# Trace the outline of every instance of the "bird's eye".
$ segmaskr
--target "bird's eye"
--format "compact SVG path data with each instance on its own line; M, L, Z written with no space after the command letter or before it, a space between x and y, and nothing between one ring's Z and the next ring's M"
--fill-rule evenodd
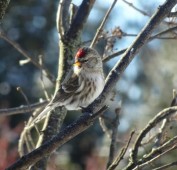
M89 60L82 60L83 63L85 63Z

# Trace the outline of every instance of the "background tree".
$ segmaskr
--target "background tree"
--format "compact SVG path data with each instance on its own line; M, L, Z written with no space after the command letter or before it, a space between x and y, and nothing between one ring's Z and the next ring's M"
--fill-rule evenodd
M168 0L164 6L162 6L147 27L146 32L141 31L151 15L156 11L158 6L165 2L161 1L155 3L151 1L147 2L137 1L132 4L124 0L118 1L116 6L110 15L111 7L106 16L106 10L110 7L101 5L99 1L82 1L78 2L74 1L79 6L71 5L69 10L69 5L71 1L60 1L58 11L57 27L59 34L59 42L55 22L55 17L58 5L58 1L47 2L42 0L37 2L35 1L26 2L22 1L11 2L8 11L3 20L1 35L1 77L0 91L1 95L1 107L10 109L1 109L1 115L6 115L17 114L9 117L1 117L1 137L3 152L7 152L10 156L14 153L11 159L9 156L2 158L2 170L7 166L6 161L10 164L17 158L16 148L19 134L21 133L19 147L21 156L33 150L36 144L38 145L42 144L53 136L57 134L55 142L59 146L69 140L69 138L79 133L89 126L91 122L105 110L104 103L104 94L115 85L115 81L111 81L112 77L119 82L115 89L119 92L113 101L109 102L110 108L99 118L102 129L98 122L92 127L65 145L50 158L48 166L54 169L60 168L67 169L105 169L107 163L107 169L114 169L121 159L123 163L118 165L119 169L125 168L130 169L146 168L151 169L163 166L172 166L176 165L175 159L176 139L172 126L175 121L175 117L165 118L176 111L175 103L176 95L174 91L173 101L170 109L165 110L154 118L149 124L148 122L156 113L165 108L169 107L172 100L172 89L176 87L175 64L176 12L170 12L171 8L175 6L176 2ZM66 114L66 110L62 108L57 109L49 118L47 129L41 124L43 133L41 133L41 129L30 126L30 120L27 122L23 132L24 120L27 120L27 114L19 115L16 113L22 113L35 111L38 112L46 105L46 101L39 102L39 97L50 98L54 91L60 87L60 83L63 79L71 66L72 60L76 50L86 43L88 45L96 43L96 49L102 54L106 73L112 68L124 49L130 47L123 55L118 66L117 72L113 71L108 80L109 86L107 85L100 99L83 112L98 113L93 115L87 114L78 119L78 114L78 112L74 112L68 113L66 118L62 127L61 133L59 133L63 120ZM55 148L52 141L35 152L33 152L9 169L19 168L20 166L31 165L30 160L34 163L39 159L39 154L36 159L35 154L41 153L40 157L49 153ZM39 168L45 169L47 156L30 169ZM94 43L90 43L97 28L99 33ZM123 74L124 70L130 62L127 58L133 59L136 53L136 57ZM133 46L130 46L139 32L142 34L137 39ZM128 147L132 148L132 154L125 154ZM59 68L56 66L59 45ZM129 135L132 128L136 129L134 135ZM141 48L147 41L151 42ZM19 108L22 103L27 106ZM79 119L75 124L70 122ZM89 12L92 11L89 18L87 19ZM129 10L132 16L126 14ZM101 17L95 20L95 15ZM114 75L114 72L120 73L120 75ZM116 2L112 1L112 8ZM22 161L29 157L29 161ZM122 106L119 103L121 96ZM165 165L172 161L171 165ZM116 156L117 162L113 161ZM101 22L104 27L99 26ZM17 92L16 87L20 87ZM48 151L44 150L48 146ZM13 107L19 107L14 110ZM124 145L127 146L121 150ZM118 157L117 152L121 154ZM104 14L106 19L103 20ZM63 139L61 135L65 135ZM133 136L133 140L129 140ZM54 163L56 167L52 166ZM128 166L125 165L129 162Z

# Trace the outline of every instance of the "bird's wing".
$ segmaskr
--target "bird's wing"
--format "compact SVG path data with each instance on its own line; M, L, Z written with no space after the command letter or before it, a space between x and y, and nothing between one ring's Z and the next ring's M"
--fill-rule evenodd
M73 70L69 72L65 79L62 83L61 85L63 90L66 92L64 93L71 93L75 91L79 88L80 84L78 76L73 72Z
M63 82L62 81L61 87L58 91L54 97L52 101L52 103L65 101L68 98L80 87L80 83L79 78L73 71L72 69L67 75Z
M39 115L35 118L33 122L37 122L44 118L48 112L54 109L59 106L59 103L61 103L69 98L80 86L79 79L77 75L72 71L70 71L61 85L61 87L55 95L51 101Z

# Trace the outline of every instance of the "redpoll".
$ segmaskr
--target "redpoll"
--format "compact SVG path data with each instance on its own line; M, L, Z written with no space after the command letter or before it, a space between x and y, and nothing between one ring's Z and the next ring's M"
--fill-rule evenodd
M61 89L56 93L51 101L45 108L34 120L34 122L41 120L48 112L60 106L65 106L67 110L77 110L81 108L86 107L90 104L99 96L102 91L104 87L105 82L104 78L102 62L101 57L96 50L93 49L88 47L82 47L84 48L80 48L76 54L75 58L75 62L72 69L65 79L61 85Z

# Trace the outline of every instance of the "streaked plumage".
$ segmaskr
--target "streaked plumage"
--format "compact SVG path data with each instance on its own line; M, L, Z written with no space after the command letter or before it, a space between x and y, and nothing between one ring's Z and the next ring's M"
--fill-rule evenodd
M82 47L84 48L79 49L75 57L75 63L63 82L61 86L61 88L54 96L52 100L38 116L34 120L34 122L38 121L44 117L45 117L46 113L60 106L65 106L67 110L77 110L81 108L82 107L86 107L94 101L99 95L102 91L104 87L104 78L102 64L101 56L97 53L97 51L91 48L86 47Z

